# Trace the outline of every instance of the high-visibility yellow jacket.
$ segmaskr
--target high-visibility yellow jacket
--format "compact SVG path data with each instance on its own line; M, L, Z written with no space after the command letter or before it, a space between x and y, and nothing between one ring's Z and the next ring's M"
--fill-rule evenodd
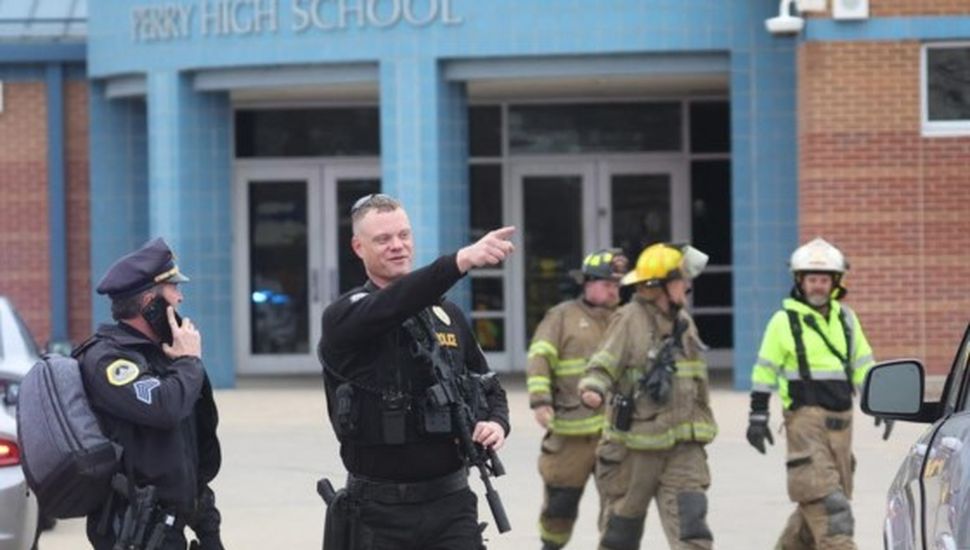
M691 316L683 309L678 313L681 323L688 323L674 357L676 368L669 400L663 404L657 403L642 390L640 381L653 366L664 337L672 334L675 319L661 310L651 301L635 294L632 301L619 309L611 321L602 345L591 358L584 376L579 385L580 390L592 390L605 397L607 404L604 438L624 443L628 448L639 450L666 450L680 442L691 441L706 443L715 439L717 428L710 405L707 365L702 356L703 346ZM612 397L616 394L633 397L634 403L631 428L626 431L617 430L613 423Z
M784 409L796 409L801 406L815 404L831 410L846 410L851 408L853 388L861 385L869 368L874 364L873 352L856 315L846 306L832 299L827 319L818 310L798 300L788 298L783 301L783 308L773 315L767 326L752 374L752 391L768 392L779 391ZM797 316L805 351L809 377L800 372L798 357L789 311ZM827 346L820 333L824 335L840 357ZM846 342L847 332L853 344L847 347ZM849 330L842 323L843 315L847 321Z
M548 311L536 329L528 354L527 386L530 397L530 406L550 405L554 407L554 416L549 428L554 433L562 435L584 435L597 434L601 431L603 422L602 410L591 410L582 405L578 397L577 383L584 370L589 357L602 341L613 308L595 307L578 298L558 304Z

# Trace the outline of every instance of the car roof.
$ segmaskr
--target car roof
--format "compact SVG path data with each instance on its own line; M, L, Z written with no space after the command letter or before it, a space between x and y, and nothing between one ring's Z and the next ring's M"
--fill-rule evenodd
M6 298L0 295L0 373L22 377L40 357L34 340L25 324L17 313L11 302Z

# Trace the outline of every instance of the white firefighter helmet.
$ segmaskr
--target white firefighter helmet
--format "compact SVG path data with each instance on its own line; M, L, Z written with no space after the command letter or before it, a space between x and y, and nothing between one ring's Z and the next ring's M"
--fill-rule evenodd
M816 238L797 248L793 253L790 260L790 268L793 273L804 272L826 272L842 274L849 268L844 256L840 250L820 237Z

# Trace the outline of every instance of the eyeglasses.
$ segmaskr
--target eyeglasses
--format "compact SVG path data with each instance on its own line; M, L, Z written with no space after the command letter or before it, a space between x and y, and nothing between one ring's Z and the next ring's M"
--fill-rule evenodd
M382 193L373 193L360 197L352 206L350 212L351 216L355 215L361 209L369 206L372 201L381 199L394 200L389 196Z

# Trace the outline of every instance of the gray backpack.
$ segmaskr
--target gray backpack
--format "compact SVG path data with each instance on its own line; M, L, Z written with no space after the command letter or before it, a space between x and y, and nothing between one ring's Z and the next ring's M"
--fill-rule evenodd
M45 515L58 518L80 517L92 513L107 501L111 490L111 477L121 469L121 448L105 436L88 402L79 365L75 358L54 354L47 354L30 369L21 383L17 413L22 464L28 486L34 491Z

